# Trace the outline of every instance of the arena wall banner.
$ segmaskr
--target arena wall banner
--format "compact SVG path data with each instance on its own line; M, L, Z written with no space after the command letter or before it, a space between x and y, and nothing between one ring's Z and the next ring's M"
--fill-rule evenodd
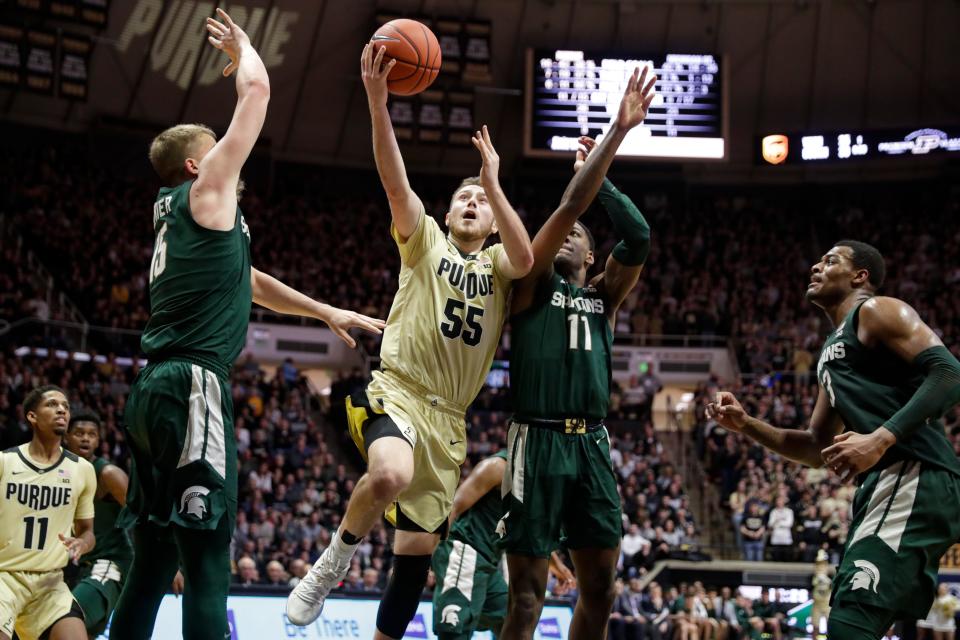
M271 639L326 640L330 639L363 640L373 637L379 601L375 599L333 598L327 601L323 614L314 624L304 628L296 627L288 622L284 613L286 596L232 595L228 598L228 619L231 629L231 640L258 640ZM533 640L566 640L573 609L562 606L546 605ZM166 595L161 604L153 636L154 640L172 640L181 638L181 600L172 595ZM432 632L432 606L430 602L421 602L414 618L408 628L403 640L437 640ZM491 640L492 636L487 632L473 634L476 640ZM107 640L108 631L96 640Z

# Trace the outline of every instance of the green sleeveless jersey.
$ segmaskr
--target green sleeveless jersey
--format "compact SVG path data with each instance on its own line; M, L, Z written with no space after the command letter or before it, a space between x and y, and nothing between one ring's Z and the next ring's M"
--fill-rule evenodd
M503 551L497 548L497 526L504 513L501 494L501 487L497 486L485 494L469 509L458 517L451 528L450 537L470 545L486 560L494 564L498 563L503 555ZM502 450L491 456L507 460L506 450Z
M156 240L149 273L151 315L141 339L141 347L151 361L178 357L205 366L225 377L245 344L252 299L250 243L249 231L238 206L234 228L226 232L203 228L193 219L188 199L193 180L175 187L161 189L154 205L153 217Z
M847 430L863 434L871 433L880 427L909 401L924 380L910 365L882 345L868 349L857 337L858 317L862 303L855 307L825 341L817 366L817 375L822 393L826 393L831 405L839 414ZM960 475L960 463L944 433L944 427L941 421L928 420L909 437L892 445L873 469L879 470L901 460L918 460Z
M95 547L81 558L80 563L84 565L91 565L98 560L105 559L116 563L125 575L132 561L133 553L132 547L125 530L116 528L116 521L122 507L108 492L103 497L94 499L94 523ZM92 461L99 485L100 473L110 463L101 457Z
M611 372L612 333L606 314L607 304L600 291L591 286L576 287L556 273L539 287L531 307L513 316L511 322L510 384L513 410L518 419L554 419L577 418L601 420L606 417L609 403Z

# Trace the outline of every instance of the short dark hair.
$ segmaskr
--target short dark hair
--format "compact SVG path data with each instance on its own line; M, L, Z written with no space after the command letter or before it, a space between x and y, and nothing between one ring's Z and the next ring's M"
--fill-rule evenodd
M886 272L884 259L881 253L872 245L856 240L842 240L834 244L837 246L851 247L853 254L852 260L854 265L857 269L863 269L867 270L869 274L868 281L874 290L880 289L884 281Z
M582 228L588 239L590 251L595 251L596 244L595 239L592 233L586 225L582 221L578 220L576 223Z
M98 432L102 425L101 420L98 414L91 410L84 410L74 414L72 414L68 424L68 432L72 429L76 423L83 422L91 422L97 427Z
M23 407L24 415L30 412L35 412L37 409L45 393L52 391L57 391L66 395L63 389L56 385L48 384L37 387L30 391L25 397L23 401Z

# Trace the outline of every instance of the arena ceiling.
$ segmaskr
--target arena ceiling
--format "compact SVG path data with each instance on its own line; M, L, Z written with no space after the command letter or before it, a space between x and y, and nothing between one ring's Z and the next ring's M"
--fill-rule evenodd
M377 11L489 20L491 24L492 81L475 89L475 121L490 125L507 161L520 152L523 129L523 58L527 46L637 51L675 50L717 53L725 57L729 96L730 163L706 170L719 172L753 164L756 135L767 132L960 124L960 2L953 0L678 0L391 0L243 0L224 4L241 25L256 18L258 26L250 29L271 75L272 98L264 135L275 157L369 166L371 158L366 104L358 73L359 50L374 29ZM215 3L201 0L128 0L112 2L107 28L95 35L88 100L84 103L3 90L0 95L6 119L74 128L114 119L137 121L158 129L178 121L205 122L222 131L228 123L235 97L233 83L220 77L224 57L207 46L202 36L203 17L212 13ZM418 146L407 149L408 163L417 168L450 170L477 165L473 149Z

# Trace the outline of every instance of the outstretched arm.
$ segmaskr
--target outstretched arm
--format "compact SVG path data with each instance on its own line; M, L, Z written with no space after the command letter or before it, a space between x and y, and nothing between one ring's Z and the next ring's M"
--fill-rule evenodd
M348 330L352 328L359 328L378 335L385 326L384 321L366 316L358 313L337 308L316 301L290 287L271 276L256 269L251 269L251 280L254 302L278 313L296 315L318 319L326 323L333 332L352 348L356 346L355 340L349 335Z
M655 95L654 88L655 76L647 80L647 66L642 73L636 68L630 79L620 106L617 118L603 139L592 152L567 186L558 207L535 236L532 243L534 262L530 272L516 285L512 307L512 314L521 311L532 303L532 293L540 279L552 273L554 258L579 217L583 214L599 190L608 169L620 144L630 129L642 122ZM582 137L581 142L587 144L587 139Z
M416 230L424 210L422 202L412 190L408 181L402 156L395 136L387 106L387 77L397 60L393 60L383 65L384 46L376 50L373 44L369 43L364 47L361 59L361 75L367 95L372 124L373 149L377 169L389 202L393 224L402 241L408 239Z
M270 95L270 85L266 69L245 32L221 9L216 11L223 22L207 18L208 40L212 45L228 54L230 62L224 70L224 75L228 76L236 70L236 86L238 98L232 120L226 133L205 156L200 163L198 177L191 190L191 210L196 221L202 226L213 229L226 230L234 228L236 216L236 193L242 167L257 141L265 119Z
M898 299L889 297L875 297L862 304L859 314L858 337L868 347L882 345L894 353L923 377L923 381L909 401L896 413L870 434L844 433L837 437L834 444L823 451L825 461L843 477L852 477L874 466L890 446L901 440L909 439L913 433L930 419L938 419L948 410L960 402L960 363L944 346L940 339L910 305Z
M506 467L506 460L499 457L491 457L485 459L478 464L464 482L460 485L455 494L450 520L451 525L461 515L469 509L488 492L501 485Z
M843 429L843 425L838 415L830 405L827 394L821 390L817 399L808 430L778 428L754 417L748 416L739 402L731 392L718 392L715 402L708 404L707 414L728 430L741 433L767 448L787 458L818 469L824 465L824 459L821 453Z
M521 278L528 273L533 263L533 257L529 235L517 213L509 202L500 185L498 176L499 168L499 157L492 143L487 126L483 125L482 131L477 131L472 140L475 147L480 151L483 162L480 173L481 183L494 216L504 250L497 266L499 272L511 280Z

